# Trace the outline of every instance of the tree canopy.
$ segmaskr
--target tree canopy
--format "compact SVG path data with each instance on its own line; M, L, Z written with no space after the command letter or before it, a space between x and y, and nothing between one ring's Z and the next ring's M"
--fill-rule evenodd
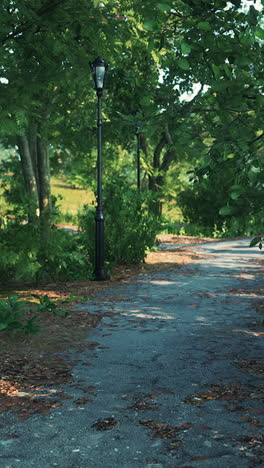
M88 62L100 55L111 64L104 109L105 161L106 175L119 167L128 168L130 159L123 158L135 150L135 133L140 132L142 161L149 188L160 194L162 200L177 183L176 176L179 165L188 163L193 172L193 182L206 185L212 175L221 192L223 172L231 172L225 192L230 195L215 209L223 215L235 214L241 196L247 194L252 200L252 192L261 191L256 196L259 201L262 195L262 174L263 129L263 41L264 33L260 3L236 0L230 1L170 0L162 2L132 0L107 2L80 0L33 0L26 2L20 0L2 1L0 8L1 79L0 85L1 131L2 144L18 145L27 190L43 211L43 206L50 207L49 176L50 155L52 167L59 159L62 167L86 174L88 184L92 184L96 157L95 118L95 99Z

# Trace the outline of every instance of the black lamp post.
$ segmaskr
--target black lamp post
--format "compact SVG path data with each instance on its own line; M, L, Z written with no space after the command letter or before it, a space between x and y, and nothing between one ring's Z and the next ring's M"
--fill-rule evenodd
M97 201L95 221L96 223L96 236L95 243L96 241L95 264L95 276L96 280L106 280L108 277L104 270L104 222L102 200L102 102L103 90L105 82L108 65L104 60L98 57L93 63L90 62L91 69L94 82L94 89L96 90L98 99L97 104L97 118L98 116L97 125L97 145L98 150L97 163Z
M140 135L139 128L137 125L136 129L137 147L137 187L140 192Z

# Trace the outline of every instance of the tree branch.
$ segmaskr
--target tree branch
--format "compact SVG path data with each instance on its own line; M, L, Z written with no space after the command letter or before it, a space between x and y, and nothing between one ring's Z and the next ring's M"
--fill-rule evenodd
M29 30L33 25L35 26L33 22L31 23L27 22L27 23L22 24L16 28L13 32L8 34L8 35L1 39L2 44L9 40L14 39L19 35ZM59 0L57 1L39 9L39 10L35 11L35 14L40 17L48 13L64 3L65 3L65 0Z

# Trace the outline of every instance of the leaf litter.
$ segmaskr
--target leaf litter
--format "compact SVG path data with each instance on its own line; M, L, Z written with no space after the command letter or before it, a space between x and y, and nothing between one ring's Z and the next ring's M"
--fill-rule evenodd
M197 404L212 400L222 400L226 401L249 400L262 400L264 397L264 387L252 387L252 391L248 389L247 390L243 389L239 383L235 382L229 385L222 385L210 384L210 390L205 392L197 393L189 396L185 398L184 403Z

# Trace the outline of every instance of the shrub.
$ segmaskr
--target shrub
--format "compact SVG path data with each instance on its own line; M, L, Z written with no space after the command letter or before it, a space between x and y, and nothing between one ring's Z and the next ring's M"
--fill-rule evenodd
M0 280L2 283L17 279L24 280L77 280L91 278L92 274L92 266L86 247L81 242L80 236L76 235L72 235L68 232L61 229L51 228L49 238L45 252L40 249L40 230L38 226L26 224L20 224L16 222L10 221L0 229Z
M39 259L41 266L38 272L39 278L44 280L48 279L57 280L72 280L91 279L92 275L92 265L87 248L82 242L82 236L75 234L74 235L62 229L52 228L50 232L47 248L45 252L39 252Z
M153 199L153 194L149 191L141 193L136 189L127 187L121 178L117 178L110 183L105 187L104 196L105 243L105 257L106 261L116 264L135 264L144 260L147 250L152 248L155 242L155 238L160 228L160 222L151 210ZM86 205L83 211L79 216L79 224L84 236L86 245L91 257L94 258L95 252L95 208Z
M0 281L4 283L14 279L29 279L34 278L41 266L38 261L39 239L38 229L31 225L23 225L9 220L0 230Z
M3 300L0 300L0 331L5 330L18 330L22 331L27 334L36 334L40 331L40 327L35 323L36 315L35 315L30 318L26 318L24 313L25 301L19 301L17 296L10 296L7 301Z

